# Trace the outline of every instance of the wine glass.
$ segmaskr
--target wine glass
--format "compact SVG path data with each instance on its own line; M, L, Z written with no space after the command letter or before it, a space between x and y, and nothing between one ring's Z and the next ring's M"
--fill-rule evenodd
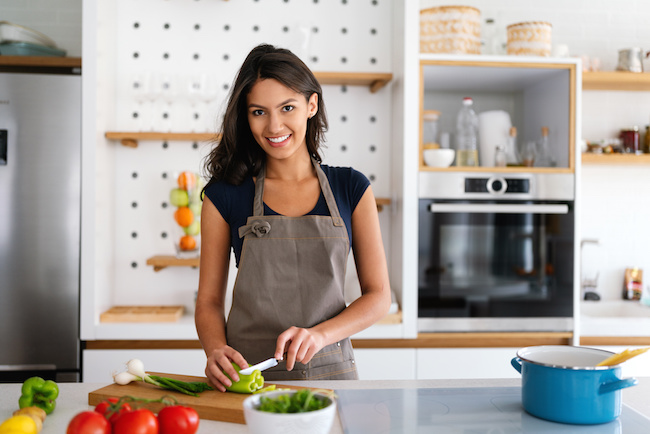
M133 112L138 114L134 124L137 130L144 130L151 127L153 120L152 116L153 102L156 98L156 94L153 88L152 74L147 72L133 74L130 81L130 90L132 97L136 104Z
M203 109L201 110L199 114L203 119L203 130L208 132L212 128L217 111L215 103L219 95L219 87L217 78L213 74L204 73L200 75L200 87L199 98L203 101L204 105Z
M179 90L178 78L175 74L167 73L162 73L157 76L156 85L157 93L165 104L160 110L158 118L162 131L170 132L175 122L174 104L177 100L179 95Z

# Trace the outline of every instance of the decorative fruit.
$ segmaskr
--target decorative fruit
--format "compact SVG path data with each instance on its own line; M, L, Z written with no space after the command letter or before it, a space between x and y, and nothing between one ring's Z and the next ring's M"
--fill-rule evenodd
M196 216L201 216L202 202L191 202L189 205L190 210L191 210L195 217Z
M188 235L195 236L199 234L201 226L200 221L194 220L190 225L184 228L183 229L185 234Z
M185 235L180 238L179 247L180 249L184 251L193 250L195 249L197 244L195 239L193 236L189 235Z
M178 207L183 207L189 205L189 196L187 191L179 188L173 188L170 193L170 202L173 206Z
M33 418L29 416L25 415L17 415L11 417L3 422L0 426L0 433L5 433L10 434L17 433L24 434L37 434L39 430L37 424Z
M194 220L194 215L188 207L184 206L185 207L180 207L175 211L174 216L176 222L182 227L188 227Z
M187 171L183 171L178 177L177 181L180 188L186 190L193 190L196 185L197 178L194 173Z

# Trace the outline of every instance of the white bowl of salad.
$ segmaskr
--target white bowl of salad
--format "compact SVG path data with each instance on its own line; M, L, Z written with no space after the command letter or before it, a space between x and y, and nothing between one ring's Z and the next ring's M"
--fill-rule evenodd
M295 390L277 390L252 395L244 400L243 404L245 420L252 434L280 434L295 433L326 434L330 432L336 412L336 404L332 393L327 393L304 388Z

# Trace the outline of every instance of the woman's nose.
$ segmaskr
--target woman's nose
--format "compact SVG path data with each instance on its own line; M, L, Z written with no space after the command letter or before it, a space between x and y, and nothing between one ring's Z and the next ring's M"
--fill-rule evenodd
M273 133L282 131L283 125L282 120L280 116L276 114L271 114L268 119L269 119L268 127L269 131Z

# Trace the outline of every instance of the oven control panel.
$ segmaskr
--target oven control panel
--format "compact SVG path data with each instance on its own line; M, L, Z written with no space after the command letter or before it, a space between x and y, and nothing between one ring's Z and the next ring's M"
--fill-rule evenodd
M465 178L464 193L486 193L497 194L520 193L530 193L530 180L525 178L511 178L492 177L488 178Z

